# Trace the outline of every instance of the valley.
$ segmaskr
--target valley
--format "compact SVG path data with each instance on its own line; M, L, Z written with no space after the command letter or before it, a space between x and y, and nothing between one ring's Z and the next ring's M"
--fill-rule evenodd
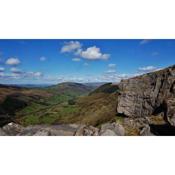
M124 80L122 80L119 84L105 83L96 85L67 82L45 87L21 87L4 85L0 85L0 123L1 127L0 134L9 135L79 135L96 136L100 135L104 136L111 135L124 135L133 136L140 135L144 136L161 135L175 135L175 83L175 66L172 66L165 69Z

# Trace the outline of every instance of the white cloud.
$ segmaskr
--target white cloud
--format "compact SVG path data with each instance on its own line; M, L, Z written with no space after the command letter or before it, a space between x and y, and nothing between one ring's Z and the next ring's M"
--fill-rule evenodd
M107 73L115 73L117 71L114 69L110 69L105 72Z
M153 66L147 66L145 67L140 67L138 70L141 72L146 72L144 73L155 71L159 69Z
M79 58L74 58L73 57L72 61L78 62L82 60Z
M114 83L119 82L123 79L125 79L129 78L129 75L125 74L116 74L118 73L109 74L105 73L107 74L104 74L98 77L99 81L102 82L113 82Z
M111 56L108 54L102 54L100 50L100 48L98 48L95 46L91 47L90 47L86 49L86 50L81 52L81 56L86 59L91 60L106 60Z
M23 73L22 72L20 69L13 67L10 69L12 73L19 74Z
M40 56L40 61L46 61L47 58L43 56L41 58Z
M26 77L33 78L39 78L43 76L43 73L41 72L26 72L25 75Z
M145 39L141 41L140 44L141 45L147 44L151 42L153 40L149 39Z
M77 41L72 41L65 43L65 44L61 49L61 53L66 53L66 52L74 54L72 55L80 56L78 57L90 60L108 60L110 56L110 54L106 54L102 53L101 52L100 48L99 48L95 46L90 47L84 50L81 43ZM80 60L76 58L77 59L71 59L74 61L80 61Z
M30 80L40 80L44 78L44 77L43 73L38 71L39 72L23 72L20 70L16 68L12 68L11 70L10 68L11 72L10 74L5 74L4 72L0 72L0 79L2 79L6 81L11 81L16 79L24 81L27 80L27 81Z
M0 72L4 72L5 70L5 68L1 67L0 68Z
M35 72L34 75L35 77L39 77L43 76L43 73L41 72Z
M79 43L81 42L75 41L71 41L66 43L65 44L61 49L61 53L70 52L76 51L77 50L81 48L83 46Z
M9 65L15 66L16 65L20 64L20 60L17 58L9 58L8 60L7 58L6 64Z

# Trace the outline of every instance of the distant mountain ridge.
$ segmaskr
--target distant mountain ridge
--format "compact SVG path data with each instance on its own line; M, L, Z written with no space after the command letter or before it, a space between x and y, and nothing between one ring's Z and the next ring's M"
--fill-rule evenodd
M70 82L66 82L62 83L58 83L60 84L50 86L45 89L49 89L47 90L57 93L65 93L76 94L81 95L86 94L93 90L94 88L94 87L86 85L80 83Z

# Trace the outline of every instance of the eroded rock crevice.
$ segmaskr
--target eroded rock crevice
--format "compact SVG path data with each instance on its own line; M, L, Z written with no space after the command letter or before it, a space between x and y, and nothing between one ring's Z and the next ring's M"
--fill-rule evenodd
M172 66L172 67L152 73L146 74L142 76L132 78L127 80L123 80L119 85L120 90L120 94L118 100L117 112L122 113L129 117L133 117L137 118L142 117L146 117L159 112L166 112L169 108L170 109L173 104L170 104L169 100L175 98L174 90L175 76L174 77L175 71L175 66ZM165 103L167 103L168 108L167 110L166 107Z

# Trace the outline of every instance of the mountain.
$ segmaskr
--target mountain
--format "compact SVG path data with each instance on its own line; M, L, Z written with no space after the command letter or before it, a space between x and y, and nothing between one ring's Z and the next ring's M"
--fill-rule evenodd
M24 88L6 85L0 85L0 125L2 125L14 119L15 115L16 112L21 110L26 107L35 102L36 103L41 103L47 98L51 97L53 95L43 90L35 89Z
M78 83L70 82L63 82L65 83L61 83L56 85L51 86L45 89L48 89L49 92L52 92L58 94L66 94L79 95L83 95L88 93L94 89L94 87Z
M97 88L107 83L105 82L91 82L87 83L82 83L85 85L91 87Z
M68 83L63 83L56 85L43 88L26 88L9 85L1 85L0 88L0 123L2 125L10 120L22 123L27 125L27 124L50 123L54 123L56 119L58 122L60 119L59 115L62 117L67 114L67 109L71 112L72 106L75 102L76 98L80 96L86 95L95 88L78 83L66 82ZM68 105L69 109L66 106L64 105ZM56 113L53 111L57 111Z
M105 84L104 84L99 87L90 93L90 95L98 93L110 93L108 94L113 93L119 90L119 88L117 84L107 83Z

